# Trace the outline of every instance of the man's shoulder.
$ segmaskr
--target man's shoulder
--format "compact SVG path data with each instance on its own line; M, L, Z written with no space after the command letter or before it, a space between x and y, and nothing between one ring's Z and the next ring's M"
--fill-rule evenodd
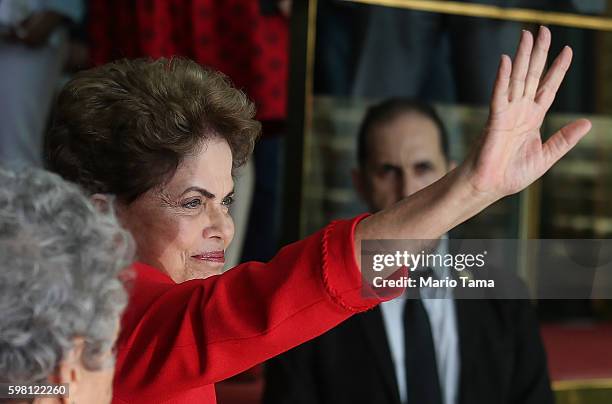
M350 346L359 345L363 339L359 336L366 335L366 327L382 327L382 318L379 307L364 312L358 313L319 336L285 353L290 355L293 351L297 354L303 354L317 352L324 352L331 349L336 350L348 350ZM377 320L376 316L380 316L380 321Z

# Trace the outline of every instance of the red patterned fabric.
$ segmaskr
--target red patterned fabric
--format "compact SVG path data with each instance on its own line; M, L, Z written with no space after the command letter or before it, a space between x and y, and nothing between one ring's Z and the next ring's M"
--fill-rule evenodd
M184 56L220 71L227 75L257 103L259 120L283 120L286 116L287 81L288 67L288 20L280 14L265 16L260 14L259 1L250 0L90 0L89 30L92 46L93 64L103 64L119 58Z

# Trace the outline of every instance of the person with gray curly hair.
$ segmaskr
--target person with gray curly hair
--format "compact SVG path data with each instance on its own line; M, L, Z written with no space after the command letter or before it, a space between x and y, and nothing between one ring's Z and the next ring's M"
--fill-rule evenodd
M112 213L100 213L81 192L77 187L66 182L56 175L31 168L17 173L0 168L0 382L20 385L42 383L68 383L69 401L75 403L107 403L111 401L114 366L113 347L118 333L120 316L127 302L123 281L120 275L133 259L131 236L121 228Z

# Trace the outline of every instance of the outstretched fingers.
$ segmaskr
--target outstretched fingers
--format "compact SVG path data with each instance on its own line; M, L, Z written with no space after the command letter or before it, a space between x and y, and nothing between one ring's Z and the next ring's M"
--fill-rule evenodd
M545 164L547 169L549 168L568 152L588 133L592 126L590 121L586 119L579 119L568 124L562 128L549 138L543 145L543 155Z
M524 96L530 99L534 99L542 74L544 70L551 41L551 35L550 31L547 27L541 26L537 37L531 57L529 68L526 78L525 89Z
M535 101L542 106L544 110L548 110L552 104L559 88L571 63L572 57L572 49L566 45L555 60L542 81L538 90L537 91Z
M505 108L508 103L509 89L510 77L512 69L510 57L504 54L501 57L495 82L493 92L491 103L491 112L494 114Z
M530 31L523 30L519 44L516 53L514 62L512 66L512 71L510 81L510 100L514 100L522 97L524 93L526 79L529 67L533 45L533 37Z
M538 87L539 81L545 66L547 54L550 44L550 32L546 27L541 27L535 46L532 34L528 31L522 31L521 38L513 61L506 55L502 55L494 86L493 95L491 103L492 111L497 112L501 110L511 101L527 95L531 98L533 98Z

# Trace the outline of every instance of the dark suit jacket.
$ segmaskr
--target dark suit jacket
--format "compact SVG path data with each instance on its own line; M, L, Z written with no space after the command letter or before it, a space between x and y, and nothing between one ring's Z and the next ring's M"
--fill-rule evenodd
M356 404L363 403L386 404L400 404L394 369L380 310L378 307L370 311L356 315L329 332L268 362L266 387L264 397L264 404ZM459 404L546 404L555 402L550 387L545 355L533 309L527 300L456 300L456 305L460 355Z

